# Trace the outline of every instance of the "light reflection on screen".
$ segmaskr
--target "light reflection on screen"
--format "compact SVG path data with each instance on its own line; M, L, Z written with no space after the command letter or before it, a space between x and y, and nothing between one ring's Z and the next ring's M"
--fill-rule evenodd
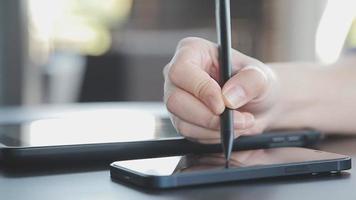
M75 112L69 115L53 118L42 119L28 122L22 124L5 126L0 126L0 136L1 143L10 146L40 146L61 145L82 144L101 143L124 142L150 140L164 138L170 138L179 136L174 129L169 119L167 118L158 117L153 113L137 110L127 109L111 110L102 110Z
M105 111L105 113L79 113L73 116L61 119L47 119L35 121L29 124L27 134L30 135L28 141L30 145L48 145L48 141L52 141L58 144L74 144L83 143L112 142L117 140L120 135L124 136L125 141L146 140L154 138L155 128L155 116L147 113L135 111L125 111L121 110L119 115L112 111Z

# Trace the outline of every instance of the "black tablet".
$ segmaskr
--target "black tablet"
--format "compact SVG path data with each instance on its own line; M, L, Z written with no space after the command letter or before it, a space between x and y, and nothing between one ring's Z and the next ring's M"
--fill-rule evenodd
M50 118L30 121L19 124L6 124L0 125L0 148L1 160L6 164L21 164L25 163L30 164L53 163L69 162L71 163L87 161L100 161L111 162L115 160L120 160L160 156L179 155L187 153L212 152L219 152L221 149L219 144L213 145L204 145L191 142L181 137L175 130L168 118L148 117L140 116L140 124L123 123L119 120L104 120L101 122L97 120L85 119L85 117L77 118ZM278 147L283 146L309 146L314 144L320 139L321 134L317 132L308 130L302 131L294 131L272 132L254 136L242 137L235 141L235 150Z
M113 180L128 183L146 188L172 188L176 187L236 181L266 178L272 178L295 175L303 175L307 174L314 175L322 173L337 173L351 168L351 158L348 156L332 153L310 149L294 147L287 147L283 148L279 148L241 151L232 153L229 168L225 168L225 158L222 153L216 154L190 155L144 159L122 161L118 161L111 164L110 169L110 173Z

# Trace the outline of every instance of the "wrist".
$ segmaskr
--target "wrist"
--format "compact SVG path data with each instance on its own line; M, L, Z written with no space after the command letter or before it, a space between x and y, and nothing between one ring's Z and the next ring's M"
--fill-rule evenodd
M294 129L309 128L326 133L351 134L355 134L356 130L355 120L356 118L356 91L354 88L356 81L355 77L356 73L355 63L356 57L341 58L338 62L328 66L324 66L317 64L299 63L273 64L269 65L276 75L279 86L279 95L276 99L275 103L271 110L267 128L272 129Z
M320 101L318 93L322 90L323 74L321 66L316 64L302 63L287 64L279 63L269 65L276 75L278 84L277 90L279 90L274 107L274 111L270 123L269 129L296 129L307 128L318 129L312 121L313 116L311 116L312 111Z

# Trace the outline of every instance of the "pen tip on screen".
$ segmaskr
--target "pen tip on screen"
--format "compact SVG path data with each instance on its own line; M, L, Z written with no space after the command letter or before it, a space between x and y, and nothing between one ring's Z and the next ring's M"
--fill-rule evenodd
M229 160L226 160L225 163L225 168L229 168Z

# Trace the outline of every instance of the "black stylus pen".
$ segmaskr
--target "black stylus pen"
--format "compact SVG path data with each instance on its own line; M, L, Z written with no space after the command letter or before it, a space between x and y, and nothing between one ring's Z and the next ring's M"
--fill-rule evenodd
M230 10L230 0L215 0L216 12L217 33L218 45L219 62L220 70L220 80L219 80L221 87L228 81L231 76L231 33ZM226 108L220 117L220 127L221 139L222 147L226 161L225 167L229 167L229 161L233 146L234 133L233 124L233 113L231 109Z

